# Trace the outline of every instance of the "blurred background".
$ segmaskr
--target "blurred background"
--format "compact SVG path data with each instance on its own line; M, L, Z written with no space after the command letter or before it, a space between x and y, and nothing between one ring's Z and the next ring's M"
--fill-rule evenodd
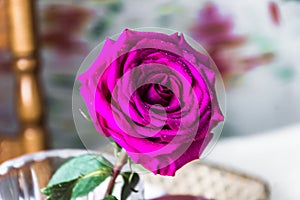
M290 186L291 182L299 186L299 175L300 162L298 154L300 150L300 50L300 2L296 0L252 0L244 1L222 0L207 1L193 0L44 0L0 0L0 162L15 156L48 148L84 148L75 128L72 113L72 91L76 73L84 59L93 48L107 37L121 32L124 28L157 27L169 28L187 34L203 45L214 60L224 80L227 98L226 122L219 142L208 158L214 162L232 166L246 172L253 173L266 179L275 193L276 199L300 199L300 190ZM35 2L36 8L35 13L31 13L24 2ZM31 26L30 21L36 21L36 29L26 29ZM94 132L92 124L86 127L86 132Z
M87 1L73 0L39 0L37 12L39 49L41 60L40 66L42 79L41 87L43 91L46 110L46 122L50 136L50 144L51 148L82 147L74 126L71 107L72 88L76 73L82 61L93 48L107 37L120 32L125 28L152 27L165 27L183 32L191 36L206 48L216 63L225 81L227 98L227 117L221 139L228 137L241 137L300 123L300 119L299 64L300 26L299 17L300 3L296 1L271 1L267 0L253 1L233 1L227 0L205 1L183 0L154 0L150 1L140 0L91 0ZM13 68L11 62L11 55L8 45L9 36L5 12L0 12L0 133L13 133L19 130L15 112L14 81ZM5 10L5 0L0 0L1 9Z

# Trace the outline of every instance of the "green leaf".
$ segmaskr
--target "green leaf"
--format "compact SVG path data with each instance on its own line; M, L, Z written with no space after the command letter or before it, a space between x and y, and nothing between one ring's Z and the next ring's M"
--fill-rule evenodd
M124 183L122 189L121 196L121 200L125 200L130 196L131 192L138 192L135 189L135 188L139 181L139 177L137 173L127 172L125 172L121 174L124 181Z
M83 175L89 174L90 173L99 169L105 169L110 170L114 167L113 166L109 161L102 156L97 155L93 154L87 154L76 157L75 157L64 163L55 173L52 177L48 184L48 186L54 185L62 182L66 182L72 180L77 179Z
M46 188L41 191L47 196L47 200L68 200L86 195L93 190L99 185L108 177L112 174L112 164L107 160L101 156L90 154L83 155L73 158L62 165L55 173L49 182Z
M118 200L115 196L111 195L106 197L102 200Z
M70 200L72 198L70 197L75 198L84 196L88 195L88 193L92 191L98 186L108 177L111 175L111 171L104 168L105 169L99 169L86 175L81 176L78 178L70 181L49 186L42 190L42 191L47 197L48 195L47 200L50 198L49 200L56 199L66 200Z
M90 192L92 191L98 186L108 177L111 175L111 171L107 171L106 169L102 170L98 170L83 177L79 179L77 183L73 189L72 198L75 198L85 196Z
M46 199L47 200L70 200L72 195L72 191L77 181L77 179L57 184L51 186L43 189L42 192L44 194L47 196Z

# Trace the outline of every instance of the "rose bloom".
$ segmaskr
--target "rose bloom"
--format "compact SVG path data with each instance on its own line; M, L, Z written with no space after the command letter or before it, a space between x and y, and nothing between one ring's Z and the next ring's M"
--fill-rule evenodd
M212 138L212 130L223 118L217 101L215 89L215 74L211 67L212 63L208 57L192 48L186 41L182 34L176 33L170 35L154 32L140 32L126 29L117 40L107 39L100 53L88 70L78 77L82 84L80 91L84 99L97 130L106 137L110 137L119 145L126 150L131 159L156 174L173 176L177 170L187 163L198 158Z

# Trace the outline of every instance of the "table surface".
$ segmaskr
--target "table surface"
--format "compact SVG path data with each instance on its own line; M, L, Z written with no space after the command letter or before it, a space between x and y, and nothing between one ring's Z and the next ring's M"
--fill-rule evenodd
M205 160L235 169L256 176L265 180L269 184L271 191L271 200L300 200L300 155L299 157L300 149L300 124L255 135L242 137L225 139L218 142L214 149L212 151L205 159Z

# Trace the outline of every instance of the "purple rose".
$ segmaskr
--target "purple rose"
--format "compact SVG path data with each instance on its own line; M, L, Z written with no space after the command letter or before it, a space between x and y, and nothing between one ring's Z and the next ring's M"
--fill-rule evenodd
M105 136L110 137L117 143L126 150L131 159L156 174L167 175L174 175L177 170L187 163L198 158L212 137L211 131L219 122L223 120L223 116L219 108L215 92L215 74L211 67L211 61L207 56L198 52L187 43L183 35L177 33L170 35L153 32L140 32L125 29L116 41L107 39L100 53L89 69L78 78L82 83L81 92L97 130Z

